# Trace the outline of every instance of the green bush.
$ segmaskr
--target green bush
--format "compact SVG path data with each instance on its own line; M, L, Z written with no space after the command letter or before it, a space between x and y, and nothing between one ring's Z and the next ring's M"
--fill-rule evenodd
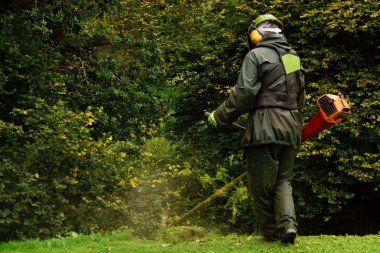
M0 178L0 233L2 239L59 235L65 235L71 231L88 232L128 225L139 235L152 236L162 225L162 218L168 216L169 220L186 212L244 171L244 158L239 146L241 131L233 128L213 129L206 125L203 110L212 110L227 97L229 88L235 84L242 61L247 51L245 34L249 22L259 14L272 13L283 21L287 38L301 56L306 73L308 98L304 118L306 123L317 110L315 99L325 93L342 93L348 97L353 113L347 120L305 143L300 151L294 172L294 193L302 232L312 233L345 231L367 233L377 229L380 219L370 219L379 202L379 93L377 86L380 71L378 63L379 25L379 2L354 0L290 1L82 1L12 1L0 3ZM203 226L207 224L239 232L251 232L256 229L254 212L245 186L241 182L231 192L188 221ZM348 230L340 227L347 221L354 225Z
M93 125L102 109L90 109L82 113L75 113L67 109L64 103L60 102L53 106L48 106L42 100L33 109L25 110L14 110L14 116L22 120L24 127L20 127L1 121L0 138L3 144L1 148L0 173L1 180L0 197L1 212L0 217L1 228L0 235L1 239L36 237L44 237L66 235L72 231L87 233L96 230L116 229L123 225L127 212L127 207L125 203L125 193L131 188L129 180L133 173L127 164L128 154L134 147L133 142L112 142L112 136L105 135L96 141L92 136Z
M165 21L172 25L173 20L182 26L170 35L177 37L176 43L170 44L167 58L177 66L173 81L180 86L179 93L174 102L175 110L172 128L182 137L192 141L202 154L210 153L209 163L216 164L220 163L233 175L226 158L233 154L238 157L236 134L231 131L209 131L199 122L202 118L202 110L212 110L227 97L228 88L235 84L240 65L247 50L245 46L245 32L250 20L263 13L272 13L284 22L284 32L289 41L301 56L307 79L307 106L303 113L306 123L317 110L315 99L325 93L336 94L340 92L348 97L353 113L348 119L304 144L299 154L294 175L294 190L301 231L306 233L335 232L325 228L334 227L336 232L343 229L340 224L347 220L353 223L357 233L375 233L380 220L369 220L372 206L378 206L379 198L379 123L379 92L377 88L377 81L379 74L378 56L379 32L377 28L379 24L379 4L368 1L343 1L329 0L316 2L292 0L288 1L264 1L256 2L238 1L208 2L198 8L194 7L191 12L180 12ZM360 210L360 220L352 217L359 216L355 210ZM349 228L350 233L355 233L354 229ZM244 227L246 220L240 223ZM164 34L169 32L165 29Z

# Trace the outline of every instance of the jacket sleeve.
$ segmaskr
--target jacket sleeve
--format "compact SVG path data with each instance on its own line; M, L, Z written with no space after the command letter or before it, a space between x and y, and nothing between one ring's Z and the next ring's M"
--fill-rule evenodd
M258 63L253 50L246 55L241 68L238 79L237 83L230 91L228 99L223 102L215 111L214 115L219 125L227 125L232 123L238 119L242 114L250 112L252 108L255 103L255 98L261 87L261 83L258 76Z

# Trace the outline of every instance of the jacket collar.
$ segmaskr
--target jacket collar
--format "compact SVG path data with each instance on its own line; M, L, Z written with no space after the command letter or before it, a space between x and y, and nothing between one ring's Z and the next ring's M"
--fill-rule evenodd
M287 41L286 37L284 35L280 34L270 34L272 35L265 36L263 40L259 43L264 43L271 44L277 47L279 47L285 49L290 49L290 45Z

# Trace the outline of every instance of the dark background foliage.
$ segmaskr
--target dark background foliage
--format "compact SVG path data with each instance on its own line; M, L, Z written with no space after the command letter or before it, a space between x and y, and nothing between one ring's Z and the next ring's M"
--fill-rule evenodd
M354 112L348 119L304 143L299 153L294 174L293 185L301 234L377 233L380 229L379 206L380 193L379 136L379 104L378 77L380 73L379 60L379 3L353 0L299 1L188 1L184 0L172 1L25 1L1 1L0 9L0 240L33 237L46 237L115 229L127 226L140 235L151 236L163 226L193 207L223 185L244 172L244 160L239 145L241 131L233 128L213 129L206 124L203 112L217 107L226 97L237 78L241 63L247 51L245 32L250 21L261 13L272 13L284 22L284 34L301 56L307 79L307 106L303 113L306 123L317 110L315 99L324 93L345 94ZM257 231L253 204L242 181L230 192L187 222L243 234ZM244 115L238 122L244 124Z

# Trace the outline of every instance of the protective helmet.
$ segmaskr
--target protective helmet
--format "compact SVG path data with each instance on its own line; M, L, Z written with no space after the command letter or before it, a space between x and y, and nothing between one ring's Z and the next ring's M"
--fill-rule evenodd
M271 21L276 22L280 29L284 28L283 27L283 23L280 21L274 16L270 14L265 14L257 17L254 22L254 25L257 27L261 24L266 21Z
M253 22L252 20L252 22L248 29L247 36L248 45L249 49L253 49L255 45L262 40L264 36L264 32L266 31L269 33L280 33L283 26L282 22L280 21L274 16L270 14L266 14L258 16ZM272 26L278 27L277 29L269 28L263 28L260 26L269 26L267 25L274 27Z

